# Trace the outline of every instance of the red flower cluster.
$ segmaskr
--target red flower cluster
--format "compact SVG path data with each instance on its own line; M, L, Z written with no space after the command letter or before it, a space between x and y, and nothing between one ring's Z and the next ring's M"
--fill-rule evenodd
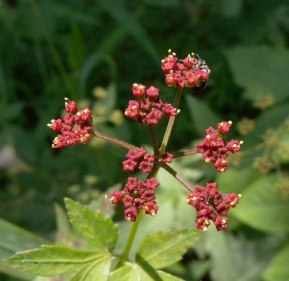
M195 223L196 228L206 231L210 223L210 219L215 224L217 231L222 230L227 228L227 223L228 219L226 216L228 212L231 207L235 207L238 203L241 196L234 193L222 195L218 189L216 183L207 183L205 188L197 185L194 191L188 195L187 199L187 203L191 205L196 208L197 214L196 218Z
M223 135L228 133L233 122L229 121L227 122L222 122L217 125L218 129L216 130L211 127L206 130L206 136L202 143L197 144L197 152L201 153L205 162L210 163L208 162L213 162L216 169L220 172L224 172L228 167L228 163L226 159L229 153L235 153L240 151L240 145L244 142L236 140L231 140L228 142L223 139Z
M123 171L129 171L133 172L134 171L138 168L140 170L145 174L147 174L151 172L153 163L154 163L155 159L154 155L151 154L145 151L143 147L132 150L129 150L127 154L126 153L127 160L122 161L123 167ZM169 153L165 153L162 157L161 161L163 161L167 163L171 162L173 158L173 155Z
M189 87L198 87L207 82L208 78L209 78L210 70L204 60L200 59L196 54L188 55L185 59L181 60L177 58L175 53L173 53L169 49L169 55L163 59L161 67L164 72L166 76L165 81L168 86L178 87L182 88Z
M75 101L71 101L67 98L65 98L65 110L67 114L62 118L64 119L51 120L51 123L46 125L53 130L61 133L56 137L55 137L52 143L52 148L61 148L79 143L85 144L89 141L90 137L90 133L92 129L92 112L87 108L79 110Z
M155 216L158 210L158 206L155 200L156 199L155 194L156 190L159 185L158 181L154 178L150 178L143 182L134 177L129 177L124 189L121 191L113 191L110 195L110 202L114 204L118 204L122 202L124 206L125 210L125 219L128 221L135 221L138 214L142 208L145 212L145 213L150 215Z
M164 103L159 97L159 89L153 86L148 87L147 89L145 85L135 83L132 88L132 92L136 99L134 100L130 100L127 108L125 111L126 116L132 119L137 120L141 123L151 125L156 125L159 121L161 119L166 116L175 116L178 112L172 105L168 103Z

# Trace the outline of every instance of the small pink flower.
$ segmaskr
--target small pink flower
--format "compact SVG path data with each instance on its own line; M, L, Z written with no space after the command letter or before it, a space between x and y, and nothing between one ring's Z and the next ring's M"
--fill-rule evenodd
M77 110L77 105L75 101L71 101L67 98L65 98L65 110L67 113L71 113L72 114L76 112Z
M134 96L137 97L141 97L145 94L146 88L147 87L141 84L134 83L132 87L132 91Z
M223 135L228 133L232 124L231 120L227 122L224 121L217 124L218 131L211 127L206 130L206 135L202 143L197 144L196 148L197 152L201 153L206 163L213 163L216 170L220 172L224 172L228 168L228 164L226 159L230 153L235 153L240 151L240 147L242 142L235 140L230 140L228 143L224 138L223 140Z
M224 122L224 121L217 124L218 132L221 134L227 134L230 130L232 123L232 121Z
M128 106L125 111L125 115L130 118L138 121L143 124L152 125L157 125L162 118L166 116L173 116L177 114L177 111L171 104L165 103L159 98L159 89L153 86L151 86L148 88L141 84L134 84L132 90L133 88L133 93L137 100L130 100Z
M159 89L153 86L150 86L146 91L147 96L151 99L155 99L158 98L159 94Z
M84 144L88 142L91 136L90 133L92 129L92 115L91 111L87 108L83 110L78 110L76 102L72 101L65 97L65 110L67 114L61 119L53 120L48 125L52 130L60 132L58 136L53 139L52 146L54 148L61 148L77 144L78 143Z
M175 53L171 53L169 50L169 55L162 60L161 67L165 74L165 81L168 86L179 87L183 88L187 87L192 88L197 87L207 82L209 77L210 71L208 67L205 62L196 55L189 55L184 59L178 59Z
M234 194L235 193L222 195L218 189L216 183L207 183L205 188L200 186L196 186L193 192L188 195L187 199L187 203L191 205L196 209L197 215L195 223L196 228L206 231L211 221L215 224L217 231L222 230L227 228L228 219L226 216L230 208L234 207L238 204L240 195Z
M154 178L150 178L143 182L134 177L129 177L124 189L121 192L117 191L113 191L110 195L110 201L114 204L118 204L122 202L124 206L125 210L125 219L129 221L135 221L138 214L142 208L145 212L145 213L153 216L158 212L158 207L155 201L155 194L156 190L159 185L158 181Z
M125 160L122 162L123 166L123 171L131 171L131 172L135 170L137 168L138 164L136 161L130 159L126 159L128 160Z

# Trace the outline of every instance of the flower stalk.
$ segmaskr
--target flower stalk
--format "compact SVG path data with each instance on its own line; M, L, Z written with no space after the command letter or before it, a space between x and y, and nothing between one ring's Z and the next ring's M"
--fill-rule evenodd
M166 150L171 134L175 122L176 116L176 115L170 117L168 122L164 136L162 142L160 149L160 155L164 154ZM176 108L179 113L179 111L178 110L182 94L183 90L183 88L179 87L177 89L177 94L174 103L174 108Z

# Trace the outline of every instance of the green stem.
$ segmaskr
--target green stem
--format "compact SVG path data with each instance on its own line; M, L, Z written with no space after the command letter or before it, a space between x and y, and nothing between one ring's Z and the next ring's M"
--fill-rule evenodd
M162 162L161 167L169 173L176 179L191 192L193 192L195 188L194 186L181 176L172 168L165 163L163 163Z
M140 222L142 219L145 211L141 210L140 211L138 214L136 221L134 222L132 227L122 255L118 263L117 264L116 268L118 268L122 265L124 261L128 260L129 255L134 241L135 239L136 234L139 227ZM152 171L148 176L147 178L157 177L156 176L160 167L160 165L155 164Z
M154 125L150 125L149 128L150 129L150 133L152 141L154 152L154 156L157 157L158 157L159 152L158 147L158 142L156 133L155 128L155 126Z
M173 128L176 117L177 116L170 116L166 130L164 135L160 149L160 155L164 154L166 150L171 133ZM177 94L174 102L174 106L177 110L178 109L180 102L182 94L183 88L179 88L181 87L177 88Z
M94 130L92 133L92 135L93 135L100 138L105 140L111 143L115 144L128 150L133 150L139 148L135 146L119 139L109 136L99 132L99 131Z
M142 219L144 213L143 210L140 210L140 211L135 222L133 224L127 241L123 254L121 255L121 259L117 265L117 269L124 261L128 260L129 256L134 240L140 223Z
M198 153L196 149L192 149L190 150L186 150L178 152L172 153L174 157L174 159L177 158L184 157L182 156L187 156L191 155L196 154Z

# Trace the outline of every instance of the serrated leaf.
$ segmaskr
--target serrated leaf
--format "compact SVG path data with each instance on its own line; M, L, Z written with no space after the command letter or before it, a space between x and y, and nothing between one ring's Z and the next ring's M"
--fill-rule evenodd
M82 266L95 262L104 258L105 255L101 253L90 251L85 251L68 248L63 246L51 245L45 245L40 248L20 252L13 256L4 260L9 264L16 268L35 275L44 276L48 276L59 275L64 273L73 272L78 270L82 268Z
M108 281L153 281L153 279L144 271L143 271L141 267L136 264L132 263L127 263L127 264L116 270L112 272L113 273L109 276ZM155 279L155 281L160 281L162 280Z
M282 281L288 281L289 279L289 269L288 265L289 257L289 244L287 244L287 246L278 253L273 259L271 263L264 273L263 276L265 280L270 281L277 281L275 280Z
M154 268L163 268L175 263L180 260L185 253L187 249L193 245L199 238L202 232L195 230L190 229L186 229L181 231L176 231L158 232L148 236L144 239L139 248L137 255L139 255L140 257L137 256L137 262L141 263L140 256Z
M127 264L116 270L112 272L108 279L108 281L183 281L183 279L178 278L172 275L160 270L155 271L154 274L150 275L142 268L138 265L134 263L127 263Z
M237 83L247 89L245 93L246 97L253 100L258 95L263 95L269 93L273 95L276 101L280 101L283 100L289 96L289 92L287 90L289 87L289 82L287 74L289 62L289 52L286 50L278 49L262 46L258 46L254 47L237 47L226 52L227 57Z
M103 258L98 260L98 261L91 264L83 268L73 276L70 280L71 281L103 281L107 280L110 269L112 258L111 256L105 256L104 254Z
M194 122L195 127L199 135L203 136L207 128L215 126L218 122L222 121L220 117L211 110L204 102L199 100L192 96L188 96L184 97L186 98L187 105L192 118Z
M66 198L65 201L68 214L71 223L76 231L91 245L101 250L110 250L114 248L118 238L118 234L119 230L117 225L113 223L111 219L104 216L104 214L95 212L89 208L80 204L80 203L74 201Z
M289 232L289 198L284 197L279 194L275 186L277 180L276 176L265 176L257 180L250 185L243 194L243 195L237 207L231 211L236 216L245 223L259 230L271 233L280 233Z
M184 281L183 279L179 278L168 273L160 270L157 271L159 275L160 276L162 281Z

